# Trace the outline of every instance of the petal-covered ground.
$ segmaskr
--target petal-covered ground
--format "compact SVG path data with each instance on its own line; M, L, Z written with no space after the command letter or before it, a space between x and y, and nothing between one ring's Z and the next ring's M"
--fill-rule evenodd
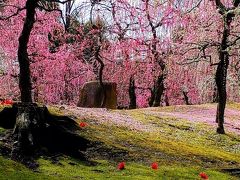
M206 123L215 127L217 126L215 121L216 119L216 104L205 104L207 105L195 106L176 106L171 110L172 109L166 111L152 108L153 109L149 109L145 112L146 114L155 115L161 117L173 117L179 119L183 119L188 120L191 122L199 122ZM226 110L225 113L225 125L226 131L236 133L240 135L240 110L233 106L229 105Z
M158 129L152 124L141 123L141 121L139 121L132 116L131 115L131 111L123 110L118 110L114 111L103 108L94 109L92 108L84 108L65 106L61 106L65 115L73 115L81 119L90 119L94 120L99 123L106 123L113 124L117 126L124 126L130 129L134 130L147 132L158 131ZM204 123L208 124L214 127L218 126L215 122L216 116L216 104L205 104L203 105L181 106L168 107L160 108L150 108L135 110L147 116L156 116L160 118L173 118L187 120L193 123L197 122ZM225 111L225 125L226 131L232 132L236 133L240 135L240 111L237 104L233 105L234 104L229 104Z

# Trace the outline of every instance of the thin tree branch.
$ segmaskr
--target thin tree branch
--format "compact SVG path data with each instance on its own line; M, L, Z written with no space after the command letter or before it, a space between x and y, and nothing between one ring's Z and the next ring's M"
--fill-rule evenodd
M13 17L18 15L21 11L25 10L26 9L25 5L24 7L20 7L13 5L4 5L0 7L13 7L17 9L16 12L15 12L12 14L8 16L0 16L0 20L7 20Z

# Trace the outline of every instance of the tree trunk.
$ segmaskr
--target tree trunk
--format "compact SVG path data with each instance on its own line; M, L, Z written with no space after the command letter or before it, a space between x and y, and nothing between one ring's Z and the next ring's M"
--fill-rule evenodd
M216 77L216 82L218 90L219 99L218 102L216 118L216 121L218 124L217 132L221 134L223 134L225 133L223 124L224 122L224 115L226 103L227 94L226 91L226 82L228 63L228 59L227 55L223 55L226 57L223 57L223 61L221 61L217 68Z
M165 98L165 102L166 106L170 106L168 95L166 93Z
M129 96L130 100L129 109L136 109L137 105L136 106L136 101L135 86L135 81L133 76L130 77L129 90Z
M16 137L16 140L13 147L12 151L12 155L14 159L19 159L15 157L19 155L19 154L30 155L31 155L31 148L32 150L34 144L32 130L33 132L33 125L39 123L37 120L39 119L33 116L37 116L36 113L37 105L35 104L27 103L23 103L18 105L18 111L16 117L16 121L13 133Z
M103 74L104 66L105 66L100 55L101 47L102 43L102 39L100 34L97 40L97 44L95 48L94 46L94 55L96 60L100 65L100 67L98 73L98 77L99 83L102 89L103 95L104 95L102 99L101 107L104 107L104 105L106 101L106 92L103 82Z
M219 102L218 101L218 91L216 86L215 85L213 92L213 98L212 102L215 103Z
M186 105L190 105L189 98L187 94L188 94L187 91L181 91L183 92L184 100L186 104Z
M149 107L152 107L153 106L154 98L155 86L155 82L154 85L152 89L151 90L151 95L149 99L149 103L148 101L149 104Z
M32 102L32 93L31 95L32 87L31 80L30 67L30 63L28 55L27 48L30 36L35 20L35 16L36 12L35 9L37 5L38 0L27 0L26 5L26 19L25 19L23 28L21 34L19 38L18 54L18 58L20 69L20 74L19 85L21 96L21 101L24 102Z
M216 121L218 124L217 133L221 134L225 134L224 127L224 115L226 103L227 96L226 89L226 85L227 71L229 63L228 41L228 40L230 33L230 26L232 18L231 16L226 16L224 19L224 29L223 33L222 40L219 52L219 61L220 61L218 65L215 77L216 85L217 85L218 99L218 103L216 117Z
M160 76L159 75L155 84L154 99L153 103L153 107L157 107L160 106L161 98L163 94L164 90L164 76L162 73Z
M13 154L23 153L28 152L33 144L31 124L34 119L30 117L31 115L30 109L34 109L32 103L32 89L30 69L30 61L28 55L27 49L30 36L35 20L35 16L36 12L35 9L37 6L38 0L27 0L26 5L26 16L21 34L19 38L18 54L18 58L20 69L20 74L19 85L21 96L21 101L23 104L19 107L18 112L16 118L16 124L13 132L16 137L17 141L13 144Z
M71 10L71 3L73 2L69 1L67 3L66 1L65 9L66 7L65 14L65 19L66 17L65 22L65 29L68 33L71 27L71 14L70 16Z

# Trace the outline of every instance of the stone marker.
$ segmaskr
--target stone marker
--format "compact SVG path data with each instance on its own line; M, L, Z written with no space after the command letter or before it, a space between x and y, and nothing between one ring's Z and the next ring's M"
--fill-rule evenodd
M103 108L116 109L117 107L117 94L116 90L117 84L113 82L103 82L104 87L104 91L103 92L103 88L100 85L99 81L91 81L84 84L80 91L79 101L77 105L79 107L98 108Z

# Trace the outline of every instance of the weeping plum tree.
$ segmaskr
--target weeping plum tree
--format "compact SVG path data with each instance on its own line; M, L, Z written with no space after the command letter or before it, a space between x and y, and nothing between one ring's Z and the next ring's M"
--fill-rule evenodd
M51 11L55 9L46 9L42 4L40 0L26 0L23 7L13 6L18 9L14 14L7 16L1 16L3 21L15 16L22 11L25 10L25 17L23 27L19 39L17 55L20 70L19 77L19 86L21 98L21 102L13 104L13 108L5 108L0 114L1 120L0 125L5 128L13 129L13 135L7 137L12 139L12 156L14 159L21 160L25 157L32 154L39 146L45 146L52 150L62 151L76 153L82 148L85 149L87 141L79 136L78 132L79 128L75 121L67 117L62 117L51 115L45 106L41 107L34 103L32 97L32 86L31 77L30 60L28 52L28 47L29 41L36 19L36 13L37 9L43 9L47 11ZM53 2L63 3L63 2L56 0L47 3L55 3ZM5 5L6 8L13 5ZM58 139L61 139L61 143Z
M218 102L216 116L216 121L218 124L217 133L221 134L225 134L224 125L224 115L227 97L226 85L227 81L227 74L231 56L230 54L235 47L238 42L240 38L238 34L233 34L234 29L233 21L237 22L237 17L239 13L240 8L239 7L240 1L236 0L223 1L219 0L212 1L210 0L206 2L209 8L206 11L205 1L200 0L198 5L200 6L198 13L202 14L202 17L193 15L192 26L186 28L189 29L185 31L187 39L181 39L180 42L185 42L188 47L186 52L183 51L181 52L186 58L185 54L188 54L186 59L185 64L195 63L201 61L205 61L210 62L211 66L217 66L215 76L216 87L217 93L213 92L214 96L218 95ZM205 33L201 33L201 31L205 30ZM197 24L198 20L202 23ZM192 35L200 33L197 35ZM215 13L215 9L217 10ZM192 19L190 18L188 21Z
M227 72L229 64L229 49L231 45L230 39L229 39L231 28L231 24L237 14L239 10L238 8L240 1L238 0L234 0L232 1L233 7L229 8L223 5L223 3L219 0L215 0L216 6L222 18L223 22L223 27L222 38L221 43L219 49L219 60L215 77L217 88L219 98L218 103L217 110L216 121L218 124L217 132L221 134L225 133L223 124L224 122L224 114L226 103L227 96L226 89L226 84ZM238 40L236 38L235 42Z
M229 64L230 50L237 42L240 38L238 35L234 39L229 37L231 37L231 26L237 15L239 15L239 7L240 1L238 0L232 0L227 3L231 3L231 7L230 7L220 0L215 0L215 3L217 10L221 17L223 25L223 30L221 34L221 40L218 46L218 56L219 60L217 64L217 69L215 75L216 86L217 86L218 101L216 117L216 122L218 123L217 132L217 133L221 134L225 134L224 125L224 116L226 104L227 97L226 86L227 79L227 75Z

